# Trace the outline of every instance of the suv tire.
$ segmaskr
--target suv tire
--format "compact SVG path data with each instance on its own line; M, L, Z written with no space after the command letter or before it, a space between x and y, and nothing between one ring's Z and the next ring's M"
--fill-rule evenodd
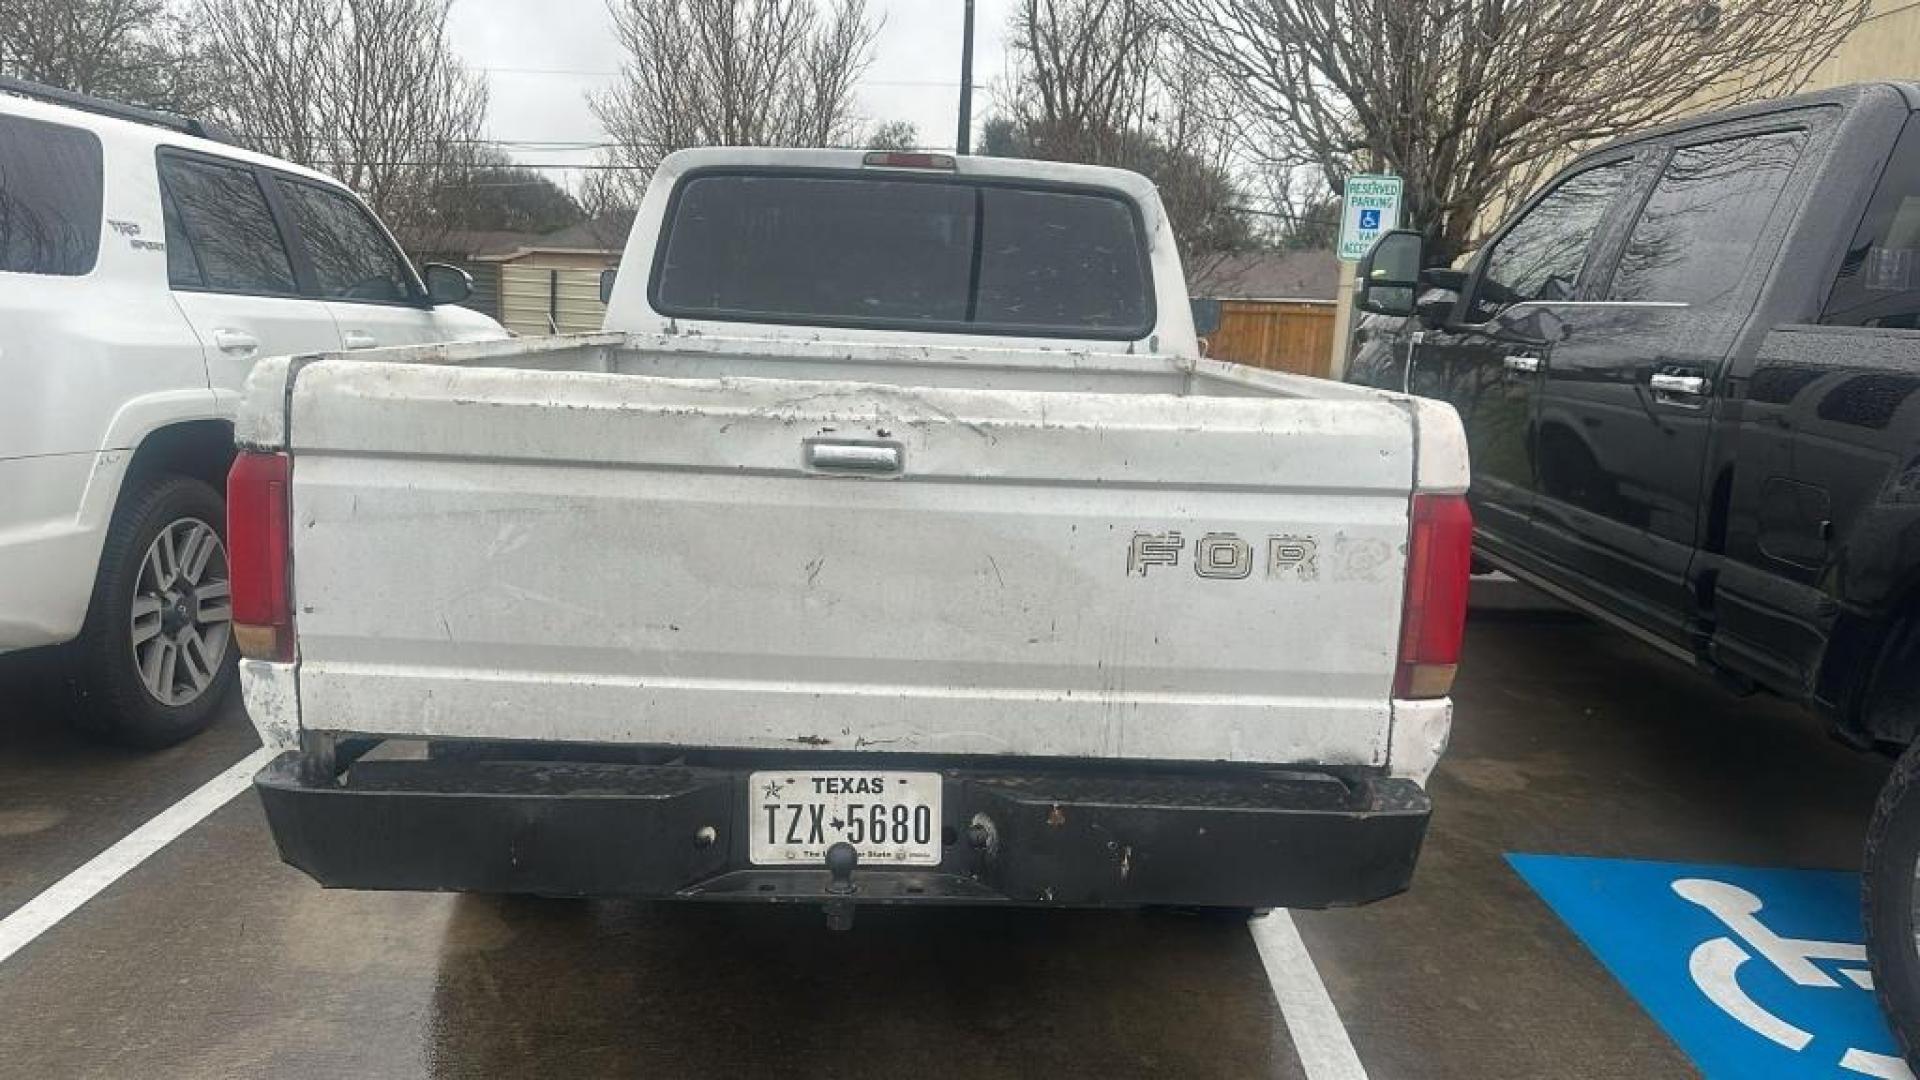
M232 640L223 497L206 483L182 474L153 474L123 495L108 532L85 624L78 642L80 726L89 733L140 748L157 748L180 742L208 726L236 679L237 651Z
M1876 995L1908 1061L1920 1063L1920 953L1916 905L1920 903L1920 741L1904 751L1881 791L1869 826L1864 857L1863 910L1868 958L1872 968Z

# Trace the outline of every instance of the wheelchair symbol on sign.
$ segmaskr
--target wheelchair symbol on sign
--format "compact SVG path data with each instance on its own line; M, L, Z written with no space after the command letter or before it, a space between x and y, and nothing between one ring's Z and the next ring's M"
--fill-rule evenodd
M1745 992L1738 981L1739 969L1756 956L1770 963L1795 984L1801 987L1847 989L1814 961L1831 961L1834 970L1856 989L1871 992L1873 984L1863 945L1783 937L1767 929L1758 918L1764 902L1752 893L1726 882L1692 877L1672 882L1675 893L1712 913L1733 935L1709 939L1696 947L1689 958L1689 973L1705 997L1730 1017L1761 1036L1792 1052L1803 1052L1815 1036L1766 1009ZM1915 1080L1906 1063L1896 1057L1854 1049L1849 1048L1837 1064L1848 1072L1891 1080Z
M1377 231L1381 229L1382 210L1369 208L1360 210L1358 217L1358 228L1363 231Z

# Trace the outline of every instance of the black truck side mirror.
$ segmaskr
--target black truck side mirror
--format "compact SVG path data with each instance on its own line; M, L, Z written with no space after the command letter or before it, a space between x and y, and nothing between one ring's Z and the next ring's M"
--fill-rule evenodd
M1355 303L1361 311L1395 317L1408 317L1416 314L1424 252L1424 236L1412 230L1393 230L1382 235L1358 264Z

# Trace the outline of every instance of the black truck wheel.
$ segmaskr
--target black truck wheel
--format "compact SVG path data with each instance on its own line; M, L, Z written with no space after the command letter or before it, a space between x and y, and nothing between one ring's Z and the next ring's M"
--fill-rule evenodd
M203 481L180 475L162 473L125 494L110 525L84 629L79 640L79 724L88 732L130 745L153 748L177 743L205 728L236 678L237 652L232 642L224 499Z
M1876 994L1908 1061L1920 1067L1920 1062L1920 953L1920 861L1920 743L1915 743L1903 753L1881 792L1868 831L1864 858L1863 909L1868 957L1872 967Z

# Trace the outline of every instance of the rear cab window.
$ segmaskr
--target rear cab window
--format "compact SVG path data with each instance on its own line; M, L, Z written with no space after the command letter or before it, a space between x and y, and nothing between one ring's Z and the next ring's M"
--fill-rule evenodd
M651 305L663 315L711 320L964 333L1126 340L1150 334L1156 319L1145 230L1131 201L1117 192L1051 185L833 172L707 171L683 178L670 204L650 284Z
M80 276L92 272L98 256L103 210L103 169L101 144L93 132L19 116L0 115L0 272L60 276Z

